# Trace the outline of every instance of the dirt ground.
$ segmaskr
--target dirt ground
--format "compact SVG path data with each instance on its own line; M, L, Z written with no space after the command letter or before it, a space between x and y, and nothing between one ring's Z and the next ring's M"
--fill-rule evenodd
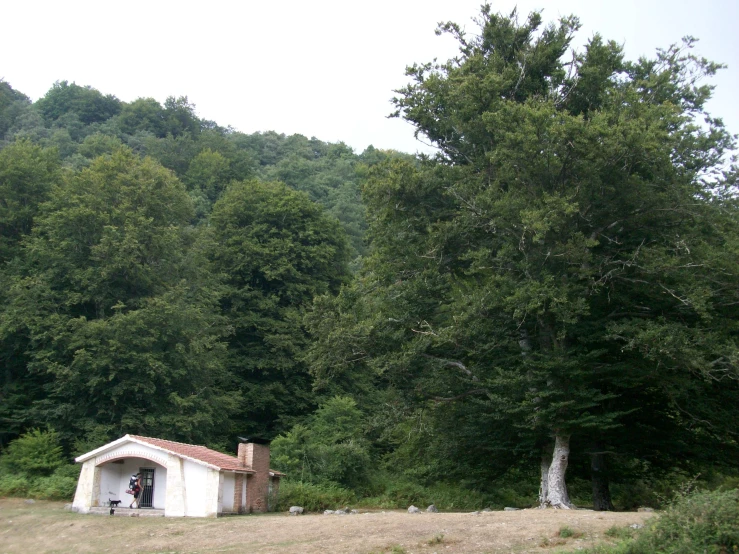
M339 516L271 514L204 519L125 517L75 514L64 510L64 503L38 501L29 503L21 499L0 499L0 553L174 553L207 553L226 552L322 554L327 552L368 554L393 553L535 553L568 552L609 540L603 533L610 527L641 523L654 514L629 512L611 513L582 510L569 511L531 510L472 513L439 513L373 512ZM563 526L582 535L563 539L557 536Z

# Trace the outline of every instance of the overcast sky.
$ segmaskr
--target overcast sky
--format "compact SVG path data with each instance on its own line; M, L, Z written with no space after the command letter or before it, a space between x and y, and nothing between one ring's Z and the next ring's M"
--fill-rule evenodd
M162 103L167 96L188 96L200 116L247 133L270 130L288 134L298 133L330 142L344 141L359 152L370 145L410 152L430 150L414 139L412 126L390 118L392 91L408 82L403 70L411 63L448 59L457 52L451 36L435 37L434 30L439 21L455 20L472 33L481 0L377 0L369 2L314 0L276 2L243 0L197 2L140 0L122 2L65 0L46 1L4 2L2 32L0 36L0 77L36 101L58 79L91 86L128 102L140 97L153 97ZM584 26L575 44L582 45L595 32L623 44L628 58L650 55L690 34L700 39L696 53L729 66L713 81L718 87L709 111L724 119L731 133L739 133L739 111L734 97L739 89L739 0L519 0L498 0L491 2L494 11L509 12L516 4L522 15L541 8L546 22L571 13L579 16Z

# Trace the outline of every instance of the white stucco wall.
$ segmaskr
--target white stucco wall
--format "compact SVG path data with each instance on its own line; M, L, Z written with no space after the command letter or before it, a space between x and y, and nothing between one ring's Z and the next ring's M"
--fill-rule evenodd
M216 517L219 512L222 502L222 493L223 473L217 470L208 468L206 474L204 516L207 517Z
M153 508L160 509L164 509L166 498L167 468L157 465L155 468L154 495L152 500Z
M233 512L234 508L235 473L225 472L223 474L222 503L222 509L219 511L228 513Z
M197 464L189 460L184 460L185 500L185 515L192 517L206 517L206 480L209 469L202 465Z
M100 476L100 485L98 497L98 505L103 506L107 504L109 500L121 500L121 506L125 503L129 503L131 497L124 494L126 488L121 486L121 481L125 478L127 484L128 480L127 476L123 475L123 470L124 464L110 462L99 466Z
M184 465L185 461L177 456L171 454L168 456L167 471L167 493L165 505L165 517L183 517L186 513L186 493L184 477Z
M95 460L91 459L83 463L77 486L73 503L73 509L81 513L87 513L97 500L99 495L98 489L95 489L96 474L99 475L99 469L95 465Z

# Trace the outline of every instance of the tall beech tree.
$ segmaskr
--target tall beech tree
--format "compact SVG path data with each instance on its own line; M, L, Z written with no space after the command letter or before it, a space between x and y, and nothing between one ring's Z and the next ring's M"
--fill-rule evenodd
M45 96L37 101L35 105L48 121L52 122L68 114L75 114L83 124L100 123L119 113L121 109L121 101L112 95L104 95L90 86L83 87L74 83L70 84L66 80L55 83Z
M226 288L222 301L223 312L234 330L229 340L228 367L234 376L243 399L239 414L233 418L234 433L251 433L271 437L280 431L287 430L295 417L307 415L315 407L311 379L301 358L308 341L302 322L303 315L315 296L336 291L348 277L348 246L339 222L331 218L304 193L295 191L280 183L253 181L233 182L213 207L207 232L204 237L215 272L223 277Z
M59 184L61 177L60 165L57 152L52 149L44 149L25 140L10 144L0 151L0 363L3 369L0 378L0 444L18 435L24 428L25 419L23 415L34 401L45 397L42 385L43 379L28 375L26 368L29 344L26 336L3 327L3 317L7 304L7 293L18 264L22 263L23 255L22 243L31 233L41 205L48 200L52 187Z
M40 205L47 200L53 185L58 183L61 177L58 153L51 149L44 149L26 140L20 140L9 145L0 151L0 263L6 264L20 254L20 241L30 234Z
M0 141L3 140L7 132L13 125L22 112L30 106L31 102L29 98L21 92L14 90L10 84L0 78Z
M194 212L184 186L171 173L149 158L141 159L125 147L93 161L90 167L65 179L61 185L54 187L35 220L33 231L23 242L23 259L10 277L2 323L3 336L23 336L28 342L26 372L43 383L45 394L26 409L26 426L52 423L65 442L82 436L103 441L126 432L160 435L177 440L214 442L223 431L229 414L236 408L235 395L226 391L230 382L224 364L226 323L218 314L219 287L202 268L206 266L188 226Z
M712 88L699 82L721 67L691 54L693 40L657 52L657 58L625 62L620 47L595 35L580 54L568 52L579 21L571 16L544 27L537 12L520 24L516 13L498 16L483 5L477 36L468 36L453 22L438 28L459 40L460 52L452 61L409 66L410 84L397 92L395 115L413 123L418 134L439 148L439 154L418 164L396 160L379 167L365 188L373 250L353 291L318 304L313 331L334 340L317 342L311 357L317 377L344 378L370 370L432 407L465 402L476 421L458 421L460 430L487 422L491 436L532 454L542 452L540 505L571 508L565 480L572 435L592 442L588 450L596 457L618 444L632 456L646 453L620 439L624 427L654 420L678 422L661 439L711 446L718 443L735 452L738 434L725 422L737 420L737 407L725 401L738 390L737 323L738 310L736 168L725 171L724 160L736 145L721 123L704 112ZM601 457L594 461L596 507L608 509L609 504Z

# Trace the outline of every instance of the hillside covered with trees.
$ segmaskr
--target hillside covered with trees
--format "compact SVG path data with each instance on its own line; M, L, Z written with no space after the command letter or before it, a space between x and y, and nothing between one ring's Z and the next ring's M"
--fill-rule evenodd
M408 86L396 91L394 116L408 120L439 152L429 157L368 148L359 155L345 145L272 132L245 134L199 118L186 97L124 101L89 86L60 81L35 103L3 80L0 89L0 472L23 472L15 460L23 448L59 449L42 475L48 478L66 459L128 433L192 442L231 452L239 434L272 440L273 466L287 473L286 497L319 508L361 497L383 507L434 501L442 507L501 505L569 507L581 502L605 510L651 503L693 478L710 485L737 482L739 441L739 221L735 138L704 109L718 65L694 55L692 38L638 61L625 60L621 46L596 35L578 52L571 47L579 22L573 15L545 25L538 12L521 21L482 7L474 37L451 22L439 27L460 43L454 60L411 65Z

